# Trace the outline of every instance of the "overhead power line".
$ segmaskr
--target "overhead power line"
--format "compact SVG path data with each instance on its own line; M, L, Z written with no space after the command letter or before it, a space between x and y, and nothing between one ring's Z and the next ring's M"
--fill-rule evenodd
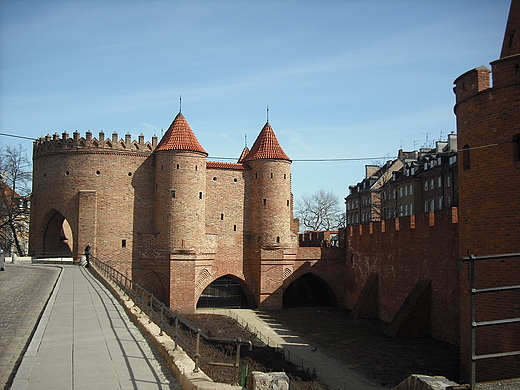
M17 138L25 139L34 141L35 139L36 138L32 138L24 136L8 134L4 133L0 133L1 136L5 136Z

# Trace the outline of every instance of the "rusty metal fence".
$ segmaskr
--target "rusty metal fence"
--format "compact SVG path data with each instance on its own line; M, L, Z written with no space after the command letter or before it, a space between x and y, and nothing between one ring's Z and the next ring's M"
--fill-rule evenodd
M470 323L471 329L470 338L471 354L470 377L470 390L476 389L476 364L478 360L484 359L497 358L520 355L520 350L514 351L504 351L488 354L476 355L476 331L478 327L499 325L515 323L520 323L520 318L510 318L487 321L476 321L476 296L480 294L502 292L507 291L520 290L520 285L514 285L498 286L483 288L475 288L475 270L476 262L490 260L514 258L520 259L520 253L511 253L509 254L504 254L484 256L479 256L471 255L461 259L461 263L468 262L469 266L468 274L469 280L470 312Z
M252 343L248 340L217 338L209 336L199 329L168 308L164 303L158 300L155 296L109 265L90 255L89 258L89 265L92 270L102 278L113 283L125 294L131 299L141 312L147 315L150 321L155 323L160 329L160 335L165 333L172 338L175 344L174 351L179 346L194 358L195 364L194 372L198 372L200 363L214 366L235 367L239 378L240 374L240 363L241 347L245 344L251 351ZM209 361L201 355L201 341L205 340L210 343L221 343L235 346L235 358L233 363ZM236 382L242 382L245 376L241 374L242 378Z

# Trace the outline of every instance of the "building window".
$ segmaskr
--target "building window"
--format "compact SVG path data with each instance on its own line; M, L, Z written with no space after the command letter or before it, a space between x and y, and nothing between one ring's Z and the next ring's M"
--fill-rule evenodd
M451 187L451 178L452 177L448 176L446 178L446 187L449 188Z
M471 168L470 153L470 149L469 145L465 145L463 148L462 159L463 166L463 170L467 170Z
M413 187L410 183L409 188L409 195L412 195L413 193L413 189L412 191Z
M442 177L438 177L438 187L441 188L442 186Z
M424 191L428 191L428 181L425 181L424 184Z
M424 212L428 212L428 201L425 201L424 204Z
M430 202L430 211L434 211L435 209L435 202L433 198Z
M447 197L446 204L447 202L447 207L451 207L451 197Z
M439 198L438 201L438 210L441 210L443 207L443 198Z
M434 189L435 187L434 179L431 179L430 182L430 189Z
M514 161L520 161L520 132L513 137L513 155Z

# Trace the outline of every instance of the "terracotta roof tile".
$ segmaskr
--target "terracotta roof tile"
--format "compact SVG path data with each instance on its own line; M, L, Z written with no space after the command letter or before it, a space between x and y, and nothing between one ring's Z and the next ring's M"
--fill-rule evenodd
M193 151L208 154L200 144L190 127L184 116L179 112L173 121L166 133L165 133L155 151L170 150L178 150Z
M206 167L209 168L225 169L244 170L248 169L244 164L240 163L221 162L217 161L207 161L206 163Z
M261 159L281 159L291 161L289 157L285 153L281 147L272 128L267 121L260 133L247 156L242 161L247 161Z

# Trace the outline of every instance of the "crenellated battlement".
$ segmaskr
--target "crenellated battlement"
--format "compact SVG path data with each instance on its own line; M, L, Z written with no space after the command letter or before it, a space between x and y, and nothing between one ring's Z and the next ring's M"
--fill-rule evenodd
M52 135L43 136L34 141L33 150L33 157L36 158L43 155L64 152L70 152L82 150L84 151L89 150L110 151L151 154L156 148L159 140L155 134L150 141L145 142L143 133L139 135L137 140L132 140L130 132L126 134L124 139L120 139L117 132L112 133L111 138L106 138L103 131L99 132L98 138L93 137L91 132L88 130L83 138L78 131L74 131L71 138L67 132L62 133L61 137L57 132Z

